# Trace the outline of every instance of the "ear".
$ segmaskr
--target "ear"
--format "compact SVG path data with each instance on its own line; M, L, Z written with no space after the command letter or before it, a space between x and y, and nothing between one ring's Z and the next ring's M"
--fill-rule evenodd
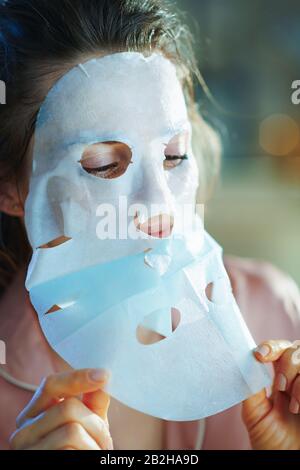
M16 184L12 182L6 182L1 184L0 193L0 211L11 216L18 217L24 217L24 209L22 201L21 201L19 192Z

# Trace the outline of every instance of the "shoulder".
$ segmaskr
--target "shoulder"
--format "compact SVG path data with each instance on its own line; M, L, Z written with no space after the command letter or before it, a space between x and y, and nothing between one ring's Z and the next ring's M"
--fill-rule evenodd
M224 257L224 263L232 285L233 293L244 317L255 337L256 341L261 341L267 338L274 338L299 339L300 335L300 292L298 286L292 278L268 262L230 256Z

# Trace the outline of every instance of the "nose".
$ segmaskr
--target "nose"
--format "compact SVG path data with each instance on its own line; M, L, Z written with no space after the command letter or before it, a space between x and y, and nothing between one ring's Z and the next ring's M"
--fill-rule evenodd
M174 222L174 218L171 214L162 213L164 214L159 214L147 219L144 223L140 223L138 214L136 215L135 220L135 224L137 229L151 236L159 238L166 238L170 236L173 230Z
M134 220L137 230L156 238L168 238L172 233L174 225L174 206L173 195L170 190L163 165L161 161L157 161L157 154L162 154L161 144L157 145L156 144L150 145L149 143L147 148L148 154L148 158L144 160L142 168L143 186L139 199L142 207L137 212Z

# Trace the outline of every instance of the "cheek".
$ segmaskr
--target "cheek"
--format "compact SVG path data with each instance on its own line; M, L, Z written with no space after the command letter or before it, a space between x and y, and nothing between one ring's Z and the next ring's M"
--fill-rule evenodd
M175 199L180 203L187 203L194 204L198 187L198 182L199 178L197 165L193 158L189 158L191 159L183 163L175 168L166 172L166 177L168 186Z

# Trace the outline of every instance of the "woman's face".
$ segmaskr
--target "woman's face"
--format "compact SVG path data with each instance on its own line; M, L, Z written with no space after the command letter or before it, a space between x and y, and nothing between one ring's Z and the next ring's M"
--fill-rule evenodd
M23 203L28 195L30 178L35 169L44 179L48 176L47 191L37 195L37 204L42 203L52 219L59 217L50 201L58 190L61 196L65 190L65 198L83 199L83 186L75 187L79 172L87 176L98 202L111 202L116 206L116 200L123 196L127 198L130 204L139 200L145 209L138 211L141 217L136 220L136 227L155 236L168 236L174 225L174 204L179 201L183 204L194 204L198 180L196 163L191 150L191 129L180 83L165 59L144 62L120 60L122 53L106 57L106 64L98 69L93 76L89 76L81 65L74 69L63 77L47 96L40 112L35 135L30 144L25 168L17 192L13 184L9 187L12 215L24 216ZM56 239L46 237L42 243L33 243L33 247L56 243ZM150 218L150 205L160 205ZM55 178L55 171L60 174L60 168L67 173ZM34 242L34 235L29 233L30 239Z
M141 230L142 223L165 212L174 224L173 233L182 229L177 220L186 217L179 212L185 204L193 208L199 178L191 147L191 128L181 85L174 66L160 54L154 54L147 58L137 53L123 53L104 57L75 67L61 79L49 93L40 111L36 127L30 188L25 207L25 223L34 252L28 271L26 285L33 305L37 311L42 329L50 345L74 368L99 367L112 371L112 379L108 393L127 405L158 417L178 420L195 419L215 412L244 398L250 389L240 367L240 358L233 355L231 343L225 338L232 338L232 323L237 324L237 311L223 264L221 249L210 237L205 236L202 243L200 222L189 239L185 231L180 239L162 240L160 235L171 232L156 226L154 231ZM208 302L204 292L207 284L223 280L221 292L222 304ZM236 332L234 349L245 358L249 349L242 323ZM140 325L165 337L163 341L150 346L138 334ZM228 372L225 388L237 391L234 398L214 385L225 364ZM181 407L183 397L195 397L186 410ZM181 373L181 394L169 394L176 386ZM177 311L179 324L173 335L173 310ZM204 367L213 358L216 374L211 377L211 368ZM127 231L130 218L133 223L133 232ZM140 239L131 236L140 234L149 235ZM259 377L257 389L265 384ZM191 364L196 373L191 373Z
M44 246L63 237L73 238L82 233L99 235L99 221L105 207L110 207L115 213L110 219L118 234L124 229L124 220L120 221L125 201L128 215L127 226L134 218L135 228L159 237L169 235L184 204L194 206L198 180L198 172L191 146L191 128L182 89L173 64L158 53L145 58L141 53L119 53L89 61L72 69L52 88L41 108L36 125L30 192L26 204L26 225L33 248ZM165 217L159 218L162 213Z

